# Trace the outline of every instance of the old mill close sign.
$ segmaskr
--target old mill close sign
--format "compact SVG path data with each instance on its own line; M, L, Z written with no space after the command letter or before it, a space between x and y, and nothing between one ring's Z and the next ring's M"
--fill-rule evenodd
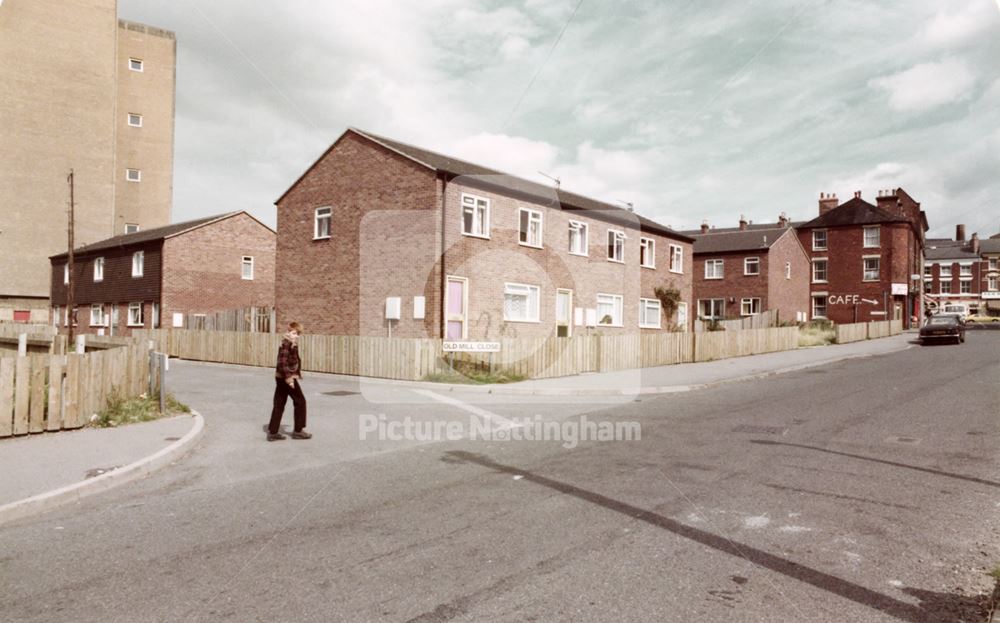
M501 352L501 343L499 342L475 341L442 341L442 348L443 352L475 352L486 353Z

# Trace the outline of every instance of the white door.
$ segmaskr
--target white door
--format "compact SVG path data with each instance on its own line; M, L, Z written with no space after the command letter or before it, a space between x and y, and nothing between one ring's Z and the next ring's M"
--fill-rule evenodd
M445 340L463 340L467 338L467 326L468 280L465 278L448 276L447 280L446 295Z
M677 310L677 325L681 330L686 332L688 329L688 308L686 302L679 302Z
M556 294L556 325L558 337L570 337L572 334L572 290L564 289L557 289Z

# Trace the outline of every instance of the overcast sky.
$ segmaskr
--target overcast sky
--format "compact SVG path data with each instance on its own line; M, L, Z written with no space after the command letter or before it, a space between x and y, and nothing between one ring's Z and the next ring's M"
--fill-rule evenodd
M845 201L858 189L873 204L878 190L902 186L927 210L932 236L953 237L956 222L985 237L1000 230L1000 0L849 0L724 2L689 0L668 2L573 0L365 2L119 0L119 16L175 31L178 49L174 195L174 221L244 208L274 227L274 201L345 129L353 126L543 182L538 170L561 178L563 188L607 201L628 200L642 214L678 229L695 228L705 219L715 226L735 226L741 213L756 222L773 221L783 211L795 220L815 217L819 192L834 192Z

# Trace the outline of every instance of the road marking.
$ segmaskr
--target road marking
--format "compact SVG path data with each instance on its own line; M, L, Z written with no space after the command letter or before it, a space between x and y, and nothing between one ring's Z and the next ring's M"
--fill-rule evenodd
M523 427L523 424L519 424L507 418L476 406L451 397L445 396L426 389L413 389L414 392L437 401L453 406L473 414L494 425L494 430L508 430L512 428Z

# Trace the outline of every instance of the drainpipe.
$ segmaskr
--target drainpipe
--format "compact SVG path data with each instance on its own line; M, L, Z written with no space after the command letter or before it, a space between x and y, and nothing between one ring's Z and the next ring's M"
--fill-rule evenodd
M446 202L447 180L446 174L440 174L441 184L441 220L440 237L441 241L440 246L440 281L439 306L441 339L446 339L447 313L446 309L447 303L445 299L446 293L446 269L445 265L446 249L445 235L446 231Z

